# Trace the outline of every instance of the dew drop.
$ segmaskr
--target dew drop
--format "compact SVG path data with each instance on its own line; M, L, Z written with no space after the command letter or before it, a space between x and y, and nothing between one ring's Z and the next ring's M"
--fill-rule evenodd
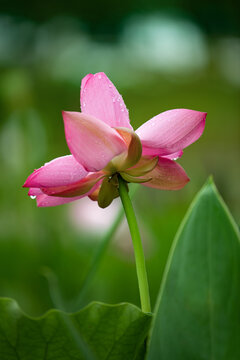
M98 79L101 79L102 77L102 75L100 73L98 76Z
M112 98L113 103L117 102L116 101L116 99L114 98Z
M36 200L36 196L34 195L30 195L30 198L34 200L35 198Z

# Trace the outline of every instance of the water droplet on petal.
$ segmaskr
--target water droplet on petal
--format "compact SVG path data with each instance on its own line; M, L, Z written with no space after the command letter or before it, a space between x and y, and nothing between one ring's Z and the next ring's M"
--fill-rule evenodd
M98 79L101 79L102 77L102 75L100 73L98 76Z
M117 102L116 101L116 99L114 98L112 98L113 103Z
M36 200L36 196L34 195L30 195L30 198L34 200L35 198Z

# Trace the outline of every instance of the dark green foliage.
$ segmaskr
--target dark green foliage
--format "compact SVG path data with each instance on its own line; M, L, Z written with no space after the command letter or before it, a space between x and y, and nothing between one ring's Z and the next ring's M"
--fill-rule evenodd
M240 246L238 229L216 189L211 179L203 188L194 201L180 228L175 240L165 273L165 277L156 308L156 315L154 319L147 360L236 360L240 359L240 281Z

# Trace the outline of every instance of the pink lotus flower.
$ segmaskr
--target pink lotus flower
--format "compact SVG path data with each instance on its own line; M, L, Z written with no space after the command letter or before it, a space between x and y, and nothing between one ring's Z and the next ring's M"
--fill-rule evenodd
M66 139L71 155L56 158L33 172L27 179L23 187L30 187L28 195L36 198L38 206L54 206L70 202L86 196L93 200L98 200L99 207L107 207L115 197L119 196L118 189L118 178L119 174L126 182L141 183L145 186L166 190L178 190L185 186L189 179L182 167L178 164L174 160L182 155L183 149L198 139L204 130L206 113L184 109L178 109L166 111L154 117L141 126L134 132L130 124L128 112L122 98L112 83L104 73L89 74L82 80L81 91L81 106L82 112L63 112Z

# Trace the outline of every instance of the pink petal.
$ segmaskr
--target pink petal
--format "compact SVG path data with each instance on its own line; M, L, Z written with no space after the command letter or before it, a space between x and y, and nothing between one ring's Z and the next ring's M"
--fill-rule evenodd
M88 74L82 79L81 84L80 97L80 101L81 103L81 98L82 98L84 93L86 93L85 87L87 82L89 82L87 81L95 75L91 74Z
M159 156L172 154L180 151L194 142L200 137L204 129L206 117L207 113L192 110L182 109L176 109L164 112L156 116L141 126L136 132L139 136L141 140L143 148L143 155L159 155Z
M165 158L171 159L172 160L176 160L182 156L183 155L183 151L181 150L175 153L171 153L173 154L162 156Z
M43 194L42 195L38 195L36 198L38 208L39 207L51 207L60 205L68 203L79 199L87 195L84 195L76 197L69 198L61 197L50 196Z
M116 156L125 151L126 151L127 147L124 141L118 132L100 120L88 115L76 112L63 112L66 140L70 150L78 162L84 166L89 171L97 171L102 169Z
M41 188L41 189L43 193L51 196L70 197L82 196L89 192L91 189L96 188L96 184L107 175L101 172L96 172L94 173L89 173L86 177L82 179L78 182L73 184L65 185L67 186Z
M28 192L29 197L30 196L33 196L42 195L43 193L41 189L37 188L30 188Z
M91 115L103 121L107 124L112 127L126 127L132 129L131 124L130 126L128 111L121 96L115 87L105 74L101 72L96 74L89 74L82 80L81 89L81 111L86 114Z
M150 181L142 184L142 185L154 188L165 190L177 190L182 188L188 183L189 179L183 168L178 164L174 161L169 159L163 158L160 157L157 165L152 171L147 173L147 177L151 177L153 179Z
M91 196L91 195L96 189L99 185L100 184L96 184L92 189L85 194L80 196L72 197L63 197L49 196L45 194L38 195L36 196L37 206L40 207L51 207L60 205L75 201L87 196Z
M57 158L47 163L43 166L32 173L27 179L23 186L24 187L35 187L37 188L62 186L77 182L78 181L85 177L88 173L83 167L83 166L79 164L72 155L68 155L61 157Z

